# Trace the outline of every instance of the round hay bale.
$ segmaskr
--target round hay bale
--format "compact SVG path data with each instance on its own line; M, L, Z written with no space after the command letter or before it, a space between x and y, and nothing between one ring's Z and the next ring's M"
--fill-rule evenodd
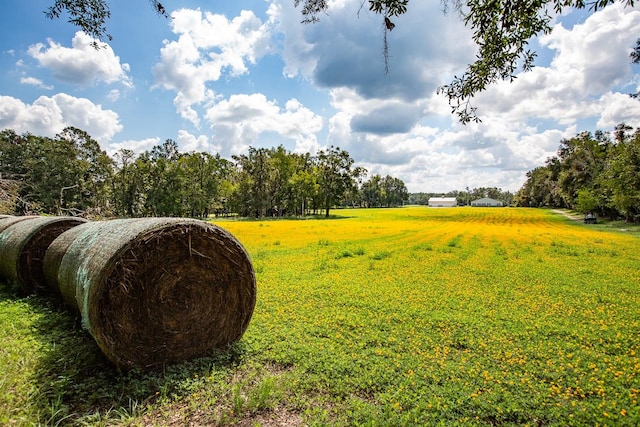
M47 248L57 237L65 231L87 221L83 219L70 217L12 217L16 218L23 218L23 220L13 221L6 227L7 219L0 222L0 228L4 228L0 233L0 274L11 282L18 284L24 293L32 293L45 285L45 279L43 267L43 262Z
M7 217L0 219L0 233L5 230L5 229L18 222L31 219L38 218L38 216L7 216Z
M63 295L64 299L81 313L83 325L94 338L105 355L119 368L151 369L205 355L239 340L248 326L255 307L256 295L255 274L248 255L242 245L227 231L202 221L171 218L145 218L91 222L83 224L64 233L52 243L45 262L50 279ZM57 268L57 275L51 272Z
M67 305L79 313L79 309L76 300L76 293L75 282L69 281L64 283L58 282L58 275L62 260L68 248L79 235L84 232L86 227L80 225L64 232L53 241L47 250L44 259L43 267L46 284L54 291L59 294ZM116 224L116 220L111 222Z

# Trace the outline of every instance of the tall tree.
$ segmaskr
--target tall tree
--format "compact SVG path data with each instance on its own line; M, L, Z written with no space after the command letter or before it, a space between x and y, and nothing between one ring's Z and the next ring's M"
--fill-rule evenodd
M352 169L354 161L350 156L348 152L337 147L332 146L328 149L319 151L316 157L316 173L320 196L325 213L325 217L329 217L330 209L339 203L345 194L355 186L355 181L362 172L361 169Z
M295 173L295 169L297 165L295 157L281 145L269 151L270 167L271 170L269 182L269 189L272 214L278 216L282 216L295 209L293 187L291 181Z
M115 213L120 216L136 217L140 214L141 201L143 197L143 190L142 181L136 166L135 152L127 149L122 149L114 154L116 162L116 169L112 183L112 195L114 203Z
M362 197L365 207L377 207L381 206L382 202L382 194L381 182L382 178L379 174L375 174L362 184L361 189Z
M181 154L175 141L168 139L163 144L153 147L151 151L142 157L143 161L148 169L148 173L146 205L148 210L152 215L167 216L180 216L185 215L183 200L186 186L185 172L178 164Z
M184 210L190 217L208 217L210 212L223 207L225 196L223 182L228 179L231 169L231 163L217 155L201 152L195 152L187 154L181 156L178 161L178 167L184 171L186 185L184 189Z
M58 139L67 141L75 147L79 175L77 179L78 190L82 201L80 208L84 211L88 209L92 209L100 212L107 208L110 197L109 192L110 186L110 182L113 176L113 169L114 165L113 160L109 157L105 151L101 149L99 143L89 135L86 131L73 127L68 127L55 137Z
M247 216L254 216L258 219L266 216L268 210L272 207L269 195L269 180L271 174L269 156L269 150L262 148L256 148L250 147L247 154L232 156L236 162L238 170L234 203L242 215Z
M617 144L614 150L614 153L604 173L606 178L604 182L605 188L611 192L610 202L610 206L618 212L627 220L636 221L640 221L640 128L632 136L621 139Z
M16 180L20 180L24 178L28 171L25 161L28 153L28 148L31 135L27 134L20 136L10 129L5 129L0 132L0 178Z
M314 209L318 198L318 186L313 173L313 160L308 152L304 154L294 154L295 171L290 180L292 195L292 199L294 207L293 211L303 216L310 207L310 203Z

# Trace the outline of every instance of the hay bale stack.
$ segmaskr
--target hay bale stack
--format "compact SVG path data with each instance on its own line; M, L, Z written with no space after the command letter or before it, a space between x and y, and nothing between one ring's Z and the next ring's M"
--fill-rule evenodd
M50 244L60 235L67 230L85 222L84 219L69 217L35 217L12 217L0 221L0 275L10 282L18 284L24 293L29 294L44 286L45 282L43 263L46 251Z
M45 258L45 270L51 285L59 290L66 302L81 313L83 325L94 338L105 355L119 368L150 369L208 354L240 339L248 325L254 310L256 298L255 273L245 249L231 234L216 226L197 220L169 218L146 218L90 222L69 230L53 242Z

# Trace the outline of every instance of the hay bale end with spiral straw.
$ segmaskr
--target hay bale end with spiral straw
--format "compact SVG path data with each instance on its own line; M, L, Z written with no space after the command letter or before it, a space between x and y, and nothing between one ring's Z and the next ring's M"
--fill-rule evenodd
M80 313L83 325L93 337L104 354L119 368L147 370L209 354L239 340L248 326L256 304L256 289L255 274L247 252L234 236L221 228L203 221L180 218L144 218L89 222L64 232L52 243L45 257L45 271L49 285L59 290L65 301Z

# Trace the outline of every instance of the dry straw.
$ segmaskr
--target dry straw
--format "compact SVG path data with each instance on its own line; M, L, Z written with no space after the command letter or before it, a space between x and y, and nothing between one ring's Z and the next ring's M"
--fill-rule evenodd
M210 354L215 349L224 347L240 339L249 324L256 303L256 287L254 270L245 249L231 234L216 226L197 220L169 218L147 218L89 222L64 233L52 243L45 257L45 272L50 286L59 290L66 302L81 313L83 325L94 338L105 355L119 368L149 369Z
M43 266L43 262L47 248L54 240L65 231L87 221L83 219L71 217L34 217L13 217L0 220L0 275L10 282L18 284L23 292L27 294L33 293L44 285L45 281Z

